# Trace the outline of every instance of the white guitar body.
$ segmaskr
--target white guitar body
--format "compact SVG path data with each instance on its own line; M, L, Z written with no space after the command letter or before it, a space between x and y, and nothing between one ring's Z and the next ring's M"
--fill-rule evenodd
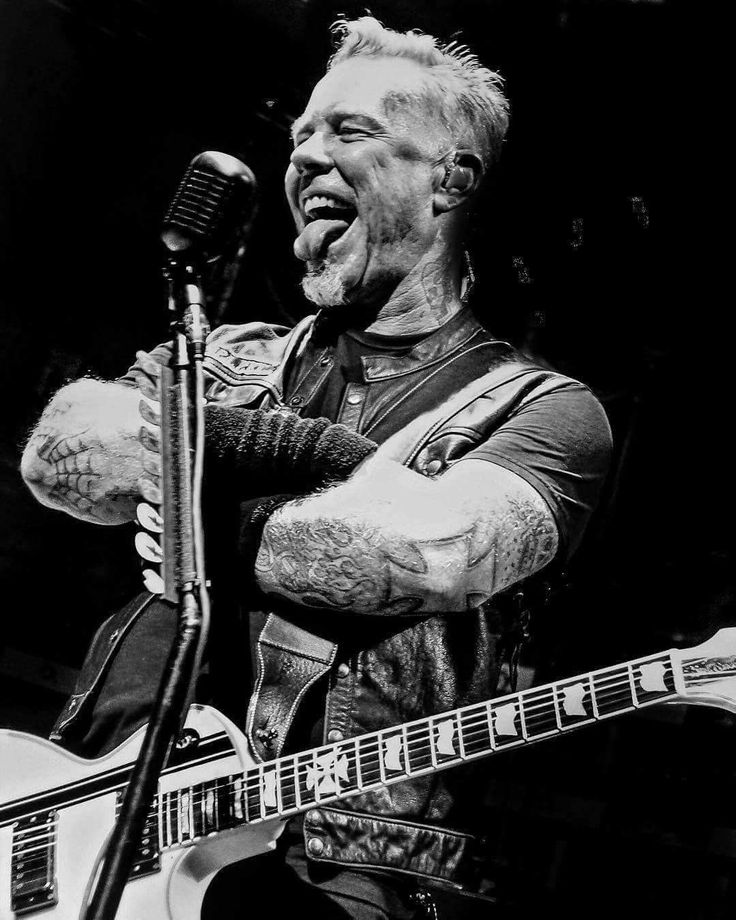
M199 920L205 892L214 875L225 865L272 849L285 822L276 820L224 831L197 841L196 845L160 853L160 870L131 880L126 887L117 914L118 920ZM55 788L74 784L113 769L128 766L136 759L145 729L140 729L127 742L101 759L90 761L79 758L44 740L11 730L0 731L0 804L44 793L52 781ZM57 846L55 859L56 903L37 909L42 920L78 920L90 881L116 817L116 792L110 792L59 810L55 816ZM241 773L253 766L244 735L227 719L212 708L195 706L190 711L186 725L202 738L226 733L234 751L218 760L214 770L212 761L195 765L161 776L160 789L164 792L219 776ZM20 915L11 908L11 886L12 826L0 827L0 920L13 920ZM33 907L25 915L35 915Z

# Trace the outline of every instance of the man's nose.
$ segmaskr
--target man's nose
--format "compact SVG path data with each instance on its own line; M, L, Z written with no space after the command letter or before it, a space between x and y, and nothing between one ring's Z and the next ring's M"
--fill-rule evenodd
M332 168L333 162L325 142L324 132L315 132L297 146L291 154L290 161L300 174L312 171L324 171Z

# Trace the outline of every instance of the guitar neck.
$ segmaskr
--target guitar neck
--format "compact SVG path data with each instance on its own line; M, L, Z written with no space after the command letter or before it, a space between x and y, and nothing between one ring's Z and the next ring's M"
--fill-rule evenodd
M682 681L680 665L668 651L458 709L260 764L242 774L212 780L160 795L157 805L162 846L176 846L228 827L291 816L311 808L485 757L495 752L537 742L583 726L676 697Z

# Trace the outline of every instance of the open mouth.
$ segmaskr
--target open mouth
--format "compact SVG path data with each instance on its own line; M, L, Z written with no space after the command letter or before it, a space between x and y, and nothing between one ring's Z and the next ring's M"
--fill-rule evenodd
M294 249L296 256L305 261L323 258L329 246L347 231L357 216L357 210L351 205L330 196L322 195L307 195L302 204L302 212L305 222L305 227L295 242Z

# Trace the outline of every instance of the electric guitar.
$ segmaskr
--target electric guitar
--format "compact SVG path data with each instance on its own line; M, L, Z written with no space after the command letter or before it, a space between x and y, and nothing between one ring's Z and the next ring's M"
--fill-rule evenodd
M198 920L205 891L214 874L225 865L273 848L286 818L314 807L535 742L644 707L666 702L712 705L736 712L736 628L727 628L699 647L683 650L671 650L264 763L254 763L245 738L235 725L212 708L193 705L173 756L163 772L117 915L120 920ZM43 920L77 920L87 897L144 733L142 728L115 751L95 761L83 760L44 740L12 730L0 731L0 920L37 916Z

